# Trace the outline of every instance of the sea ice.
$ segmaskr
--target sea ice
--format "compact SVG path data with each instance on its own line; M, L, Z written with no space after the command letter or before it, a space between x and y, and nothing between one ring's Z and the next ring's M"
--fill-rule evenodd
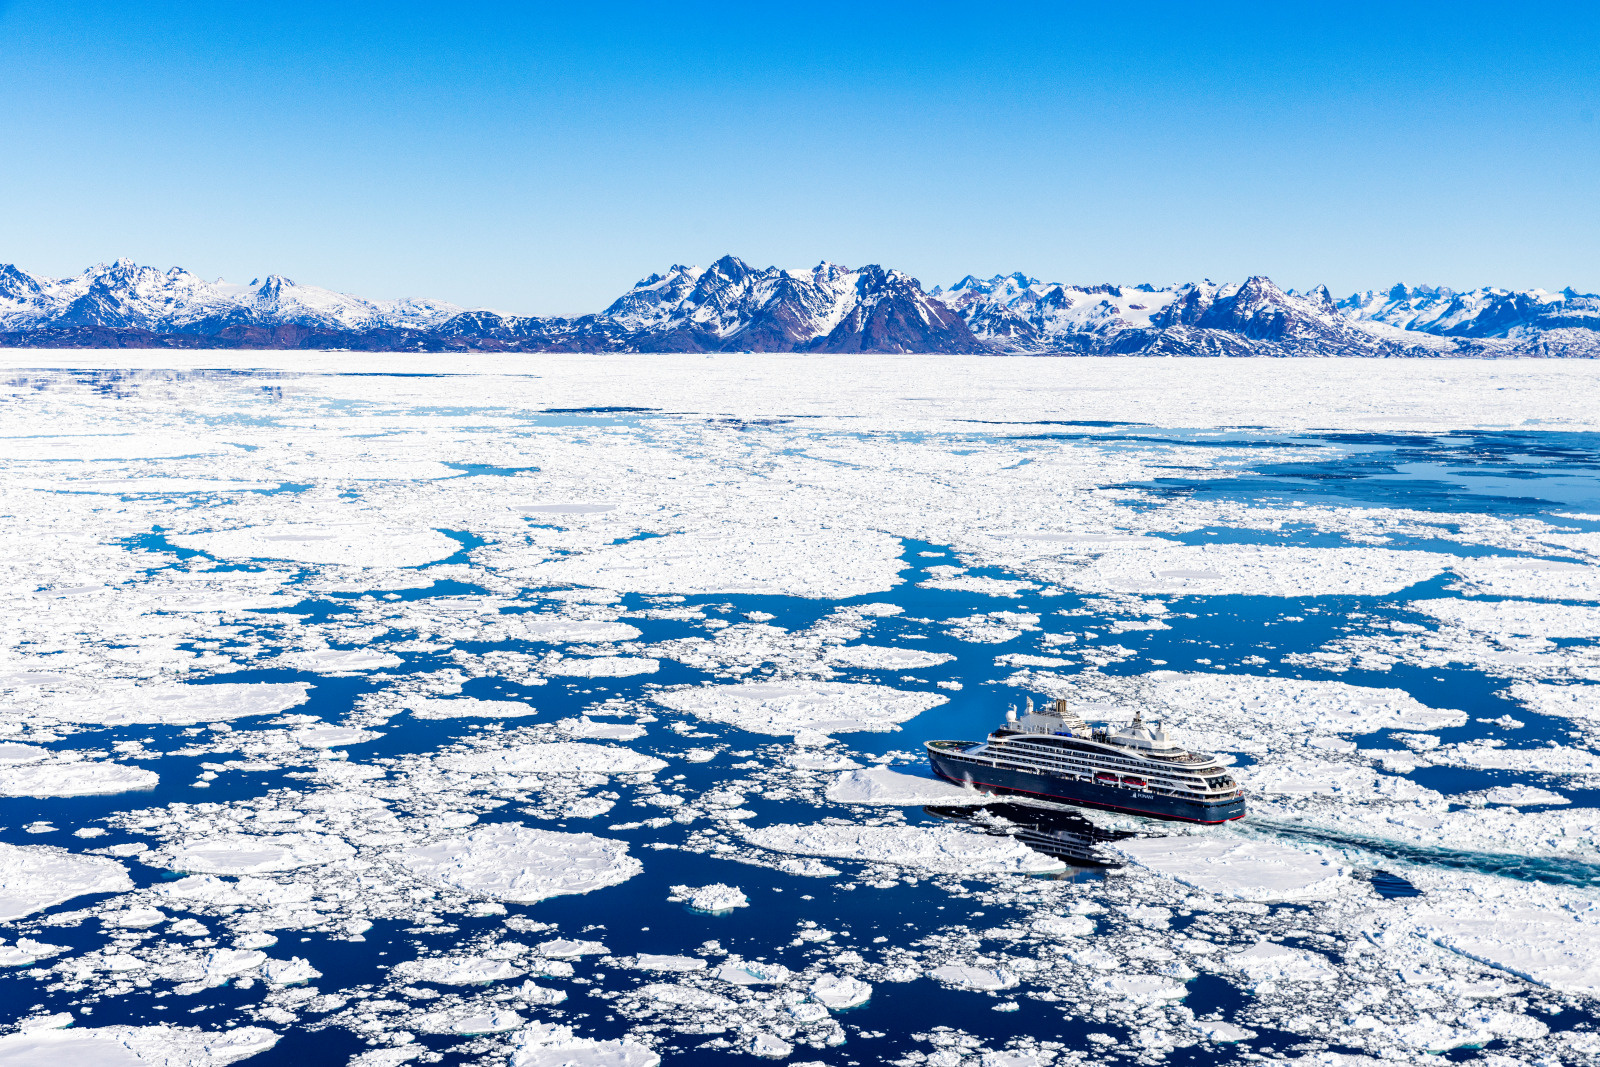
M706 960L696 957L677 955L641 953L634 958L632 967L642 970L670 972L692 972L705 970L707 966Z
M720 883L713 883L702 887L672 886L670 899L684 901L692 910L713 914L720 914L748 906L749 902L745 893L738 887Z
M1365 886L1350 879L1348 870L1322 858L1267 839L1251 839L1218 833L1187 836L1129 839L1107 846L1133 862L1163 876L1205 892L1252 901L1287 901L1322 900L1366 890Z
M1491 787L1483 794L1486 801L1491 804L1500 804L1516 807L1525 806L1566 805L1572 802L1566 797L1549 790L1521 784Z
M491 749L440 757L435 762L441 769L483 774L551 773L562 774L652 774L666 767L665 761L619 746L562 741L518 745L500 749Z
M518 823L494 823L469 832L391 854L389 858L423 880L443 884L478 897L517 903L532 903L556 895L581 894L621 883L643 871L642 863L627 854L628 844L584 833L572 834L524 827Z
M0 922L9 922L82 895L121 892L134 888L125 868L114 859L79 855L49 846L21 846L0 841Z
M1051 575L1062 584L1088 592L1179 595L1237 595L1294 597L1339 595L1372 596L1392 594L1440 573L1452 559L1434 553L1366 548L1323 548L1229 544L1184 546L1154 541L1147 547L1112 547L1085 568Z
M536 715L538 711L537 707L517 701L490 700L467 697L441 698L411 697L403 704L413 716L420 719L447 719L467 717L503 718Z
M276 1044L280 1036L267 1029L249 1026L218 1032L163 1026L136 1027L116 1026L109 1027L32 1030L0 1037L0 1067L31 1067L58 1063L84 1067L219 1067L266 1051Z
M521 1032L522 1041L511 1060L511 1067L657 1067L661 1058L647 1047L629 1038L618 1040L603 1040L575 1037L569 1027L543 1023L536 1023Z
M824 974L815 979L808 989L814 999L831 1009L842 1010L859 1006L868 1002L872 994L872 985L849 976Z
M868 645L854 645L834 648L828 652L827 659L832 663L866 669L899 670L917 670L939 665L956 659L953 655L917 649Z
M164 865L172 870L192 874L242 875L288 871L354 857L355 850L338 838L314 835L287 834L275 836L228 835L181 843L164 856Z
M1065 869L1065 863L1029 849L1012 838L974 834L946 827L823 825L777 825L747 830L744 837L751 845L777 852L899 865L952 874L1041 873Z
M276 714L306 702L312 684L304 682L275 683L211 683L184 685L114 685L91 692L53 695L40 707L41 716L64 722L105 725L150 724L183 725L230 721L241 717Z
M507 980L525 973L507 960L475 956L443 957L404 961L394 966L393 973L400 978L409 981L451 985L472 985Z
M939 694L900 691L881 685L822 682L752 682L733 685L714 685L656 693L652 699L669 708L690 713L706 721L724 723L749 732L790 736L808 731L820 733L891 730L924 711L947 702L948 698Z
M929 971L930 976L943 984L958 988L987 991L995 991L1016 987L1019 983L1018 977L1006 969L956 964L946 964Z
M1450 569L1459 577L1459 590L1470 595L1534 599L1600 601L1600 568L1587 564L1524 557L1482 556L1461 559L1453 562Z
M502 572L528 585L577 585L656 594L758 594L845 598L889 590L900 581L900 543L894 538L869 528L857 531L798 529L786 536L768 529L746 533L737 529L684 533L633 541L527 567L502 568Z
M898 773L883 766L845 771L826 790L826 798L836 803L876 805L944 805L983 804L992 802L992 797L941 780Z
M372 522L320 523L278 523L230 530L168 535L173 544L222 559L272 559L314 564L333 564L366 568L389 567L399 568L418 567L448 558L462 549L460 543L434 529L393 526Z
M566 656L553 657L542 662L540 668L543 673L555 676L578 677L625 677L656 672L659 668L659 659L639 657L611 656L596 657Z
M157 773L139 767L100 761L54 762L17 767L0 768L0 796L62 797L113 794L154 789L159 782Z

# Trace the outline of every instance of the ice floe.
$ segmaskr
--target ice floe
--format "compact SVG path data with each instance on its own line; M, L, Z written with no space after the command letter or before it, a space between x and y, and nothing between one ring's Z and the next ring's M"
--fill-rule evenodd
M926 710L948 702L942 694L903 691L880 685L824 682L798 683L753 682L734 685L708 686L657 693L654 699L665 707L693 714L704 721L723 723L753 733L791 735L809 732L824 734L868 730L890 730Z
M519 824L498 823L391 854L392 861L422 879L456 888L473 896L516 903L533 903L551 896L586 893L624 882L642 871L642 863L628 855L627 843L586 834L572 834L524 827Z
M716 533L681 533L602 548L576 556L509 571L528 584L593 586L658 594L769 594L840 598L885 591L897 584L902 567L898 540L876 531L821 531L797 529L787 537L763 531L720 530Z
M779 824L745 831L746 842L771 851L866 862L891 864L954 874L1014 873L1040 873L1064 869L1065 863L1029 849L1012 838L981 835L949 828L889 827Z
M111 794L152 790L159 782L159 776L153 771L130 765L98 761L54 762L0 768L0 796L63 797Z
M563 774L595 773L600 774L652 774L666 767L665 761L620 746L592 744L575 740L520 745L441 757L436 762L442 769L486 774L546 773Z
M364 567L415 567L445 559L462 549L457 541L436 530L401 527L369 522L343 523L278 523L230 530L168 535L171 543L222 559L262 559Z
M878 805L981 804L992 802L993 798L942 780L905 774L881 767L845 771L826 790L826 798L837 803Z
M287 871L349 858L355 855L355 850L343 841L333 837L295 834L270 836L231 835L185 842L163 857L166 866L173 870L193 874L258 874Z
M0 1037L0 1064L4 1067L31 1067L46 1063L60 1063L94 1067L219 1067L266 1051L276 1044L280 1035L261 1027L246 1027L216 1032L168 1026L114 1026L94 1028L36 1029Z
M53 695L38 708L41 716L64 722L104 725L150 724L185 725L228 721L244 717L275 714L307 702L311 685L305 682L283 682L275 683L213 683L189 685L110 686L90 692Z
M134 888L125 868L114 859L73 854L62 849L45 846L23 846L0 842L0 922L9 922L82 895L122 892Z
M1198 834L1178 837L1136 838L1109 846L1129 860L1156 873L1205 892L1252 901L1285 901L1320 900L1342 895L1367 892L1364 886L1350 878L1350 870L1323 857L1265 839L1250 839L1221 834Z

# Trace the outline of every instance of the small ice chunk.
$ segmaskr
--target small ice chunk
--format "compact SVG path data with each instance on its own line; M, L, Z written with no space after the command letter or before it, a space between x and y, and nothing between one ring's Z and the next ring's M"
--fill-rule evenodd
M544 661L540 668L543 673L554 676L595 678L600 677L625 677L654 673L659 670L660 661L654 658L615 656L589 657L565 656Z
M811 996L830 1009L843 1010L864 1004L871 998L872 988L870 984L848 976L823 974L810 985Z
M318 971L305 959L298 957L291 957L288 961L269 959L264 965L263 972L268 982L274 985L284 986L301 984L321 976L322 972Z
M741 888L720 883L715 883L698 888L680 885L670 887L671 899L685 902L692 910L712 914L722 914L748 905L748 898Z
M958 988L991 991L1013 988L1019 984L1019 979L1007 969L956 964L947 964L931 970L929 975L943 984Z
M478 699L469 697L439 698L414 697L408 699L403 706L409 709L414 718L434 720L468 717L503 718L533 715L538 713L538 709L528 704L516 701Z
M744 960L733 956L715 971L715 977L731 984L740 985L781 984L787 980L790 973L788 968L780 964Z
M646 727L636 723L625 723L597 722L585 716L563 720L556 724L558 730L570 737L578 738L626 741L634 740L645 735Z
M324 674L332 674L386 669L403 665L403 659L395 654L368 649L328 649L283 653L274 665L280 665L294 669Z
M681 972L702 971L707 968L707 961L697 957L678 955L639 953L634 959L632 965L635 969L654 971Z
M135 906L123 911L109 912L101 915L100 920L103 926L131 929L147 929L166 921L169 917L157 908L145 906Z
M602 942L559 938L543 942L536 946L537 951L546 958L565 959L575 958L585 955L605 954L607 950Z
M1326 957L1318 953L1270 942L1262 942L1244 951L1227 957L1227 962L1245 973L1254 983L1285 981L1305 981L1328 982L1337 980L1337 973Z
M383 733L352 727L325 725L291 731L289 736L294 743L303 747L326 749L367 742L382 737Z
M749 1050L751 1055L762 1058L779 1059L785 1059L793 1052L794 1046L773 1034L759 1033L752 1038Z
M1233 1043L1248 1040L1257 1036L1257 1032L1225 1021L1197 1020L1192 1024L1195 1031L1210 1041L1221 1043Z
M1049 916L1033 920L1030 927L1033 931L1044 936L1057 938L1084 937L1092 935L1096 928L1094 921L1083 915L1070 915L1066 916Z

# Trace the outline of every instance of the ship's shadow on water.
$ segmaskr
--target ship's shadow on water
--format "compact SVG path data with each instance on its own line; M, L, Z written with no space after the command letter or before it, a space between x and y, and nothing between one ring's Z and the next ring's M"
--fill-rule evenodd
M1017 803L998 802L980 806L927 806L922 809L929 816L964 823L993 835L1013 837L1035 851L1060 859L1070 866L1062 877L1101 873L1122 865L1101 849L1102 845L1135 836L1135 832L1104 829L1075 813Z

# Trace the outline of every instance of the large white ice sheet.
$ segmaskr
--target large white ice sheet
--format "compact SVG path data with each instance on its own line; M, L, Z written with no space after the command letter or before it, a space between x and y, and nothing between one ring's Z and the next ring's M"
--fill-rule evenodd
M0 842L0 922L8 922L85 894L121 892L134 888L125 868L114 859L73 854L62 849L44 846L22 846Z
M272 559L314 564L337 564L355 567L417 567L449 557L462 549L458 542L434 529L394 526L375 521L340 523L279 523L228 530L172 535L168 538L175 544L224 559Z
M735 527L711 533L684 533L631 542L512 571L527 584L599 586L612 589L664 594L775 594L812 597L850 597L888 590L898 582L900 546L895 539L872 530L853 531L740 529Z
M113 1027L41 1030L0 1036L0 1067L42 1067L53 1064L63 1067L220 1067L271 1049L280 1037L271 1030L250 1026L215 1032L168 1026Z
M439 883L479 897L518 903L533 903L551 896L586 893L623 882L643 871L642 863L627 854L628 843L587 834L573 834L529 828L513 823L499 823L390 854L390 859L423 880Z
M1154 872L1204 892L1253 901L1287 901L1318 900L1366 891L1365 886L1350 879L1348 870L1326 859L1270 840L1241 838L1228 834L1199 834L1191 836L1128 839L1110 847L1132 861Z

